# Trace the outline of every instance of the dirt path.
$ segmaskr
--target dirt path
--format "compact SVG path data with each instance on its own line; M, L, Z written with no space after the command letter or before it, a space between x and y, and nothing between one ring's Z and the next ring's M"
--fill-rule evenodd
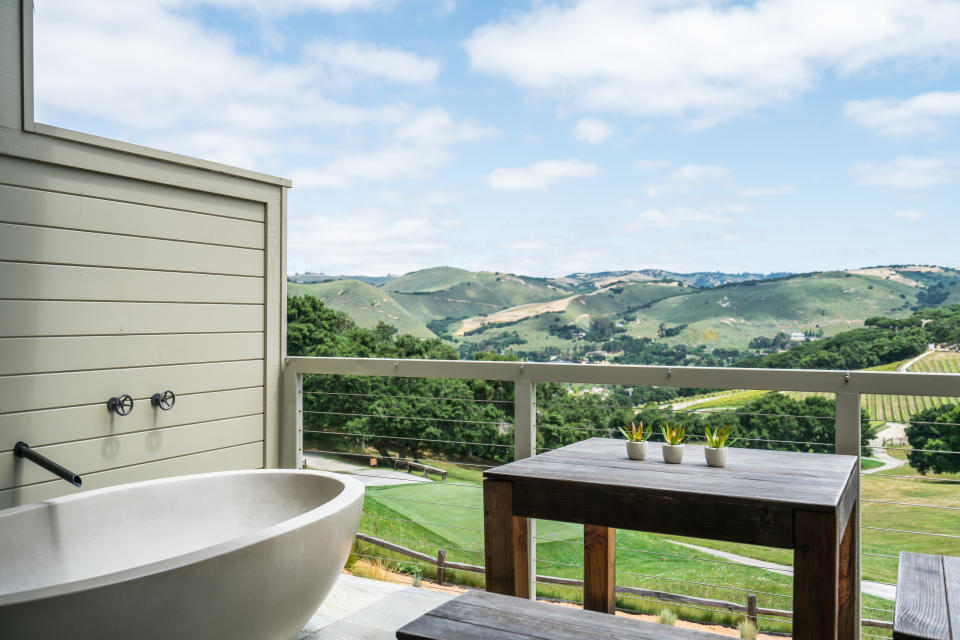
M936 350L928 350L904 364L898 367L898 371L903 372L907 372L911 366L930 355L936 353Z
M777 564L710 548L672 540L667 541L673 544L699 551L725 560L759 568L784 575L793 576L793 567ZM864 580L861 584L862 593L894 601L896 593L896 586Z

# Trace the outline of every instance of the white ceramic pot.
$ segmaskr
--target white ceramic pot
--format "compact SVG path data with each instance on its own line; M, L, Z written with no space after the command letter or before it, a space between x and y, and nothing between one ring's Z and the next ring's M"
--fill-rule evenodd
M707 464L712 467L724 467L727 459L727 447L715 448L705 446L704 451Z
M681 464L684 450L684 444L676 445L663 444L661 447L663 458L666 463L677 464Z
M627 441L626 446L628 458L632 460L636 460L640 461L645 460L646 454L646 441L637 442Z

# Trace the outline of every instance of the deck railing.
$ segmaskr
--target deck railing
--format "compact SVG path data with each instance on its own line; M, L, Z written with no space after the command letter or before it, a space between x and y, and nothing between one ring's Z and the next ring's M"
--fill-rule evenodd
M304 434L328 437L403 440L403 436L324 429L324 420L345 415L386 420L421 421L427 427L446 422L457 422L456 417L432 418L414 415L391 415L390 411L364 412L364 403L389 399L423 402L490 402L512 405L512 424L504 425L513 432L513 443L447 440L442 437L418 438L426 446L451 443L511 450L513 460L537 454L537 429L564 429L564 425L538 425L537 383L547 382L592 385L770 391L797 394L835 394L835 441L831 443L785 439L784 444L809 446L824 451L861 457L861 406L876 406L870 396L887 396L960 399L960 375L947 373L787 370L548 363L291 357L286 360L284 391L284 453L289 465L300 467L304 461ZM423 395L353 394L350 411L305 411L303 377L311 375L473 380L495 381L513 385L512 401ZM893 491L894 500L872 489L870 498L858 501L873 513L890 512L892 526L876 526L888 522L877 518L859 519L863 534L899 537L904 542L922 540L921 550L960 553L960 500L935 504L923 499L899 498L903 491ZM617 572L634 581L647 579L658 588L649 593L676 591L688 585L715 588L737 596L721 599L754 604L751 618L756 619L756 595L765 600L768 606L760 608L760 621L783 625L783 618L763 617L764 610L789 610L790 595L628 571ZM864 637L889 637L883 628L892 617L892 605L873 600L863 606ZM742 566L740 557L721 554L707 559L702 554L679 547L676 553L624 548L619 551L652 554L669 559L694 560L722 565ZM441 551L472 560L462 565L483 565L481 544L476 548L448 548ZM898 549L885 544L861 555L879 562L896 562ZM877 475L870 482L931 482L927 477L911 475ZM345 452L341 446L317 452L329 456L371 458L367 452ZM893 592L893 579L869 581L867 592ZM936 513L938 531L924 530L922 519L912 514ZM476 510L478 506L426 501L432 507ZM577 544L539 536L532 525L530 547L535 550L537 541ZM577 566L573 563L541 559L540 574L549 574L550 565ZM589 434L612 437L615 433L607 426L597 425ZM416 541L399 539L397 533L389 541L405 549ZM626 596L647 602L671 602L670 598L630 597L628 588ZM322 396L351 395L322 389L306 392ZM425 526L458 528L448 522L423 522ZM532 552L530 576L537 576L536 551ZM494 466L461 461L460 465L478 469ZM392 496L395 505L419 500ZM565 584L577 581L554 578L552 588ZM680 415L703 410L679 408L671 411ZM432 558L438 549L418 549ZM913 452L891 442L890 449ZM777 443L766 440L759 446L776 447ZM945 455L960 455L959 451L936 451ZM478 486L449 480L448 485ZM437 562L414 561L436 568ZM820 419L824 416L782 416ZM389 521L390 516L370 516ZM717 609L729 614L730 607ZM729 411L739 417L743 412Z

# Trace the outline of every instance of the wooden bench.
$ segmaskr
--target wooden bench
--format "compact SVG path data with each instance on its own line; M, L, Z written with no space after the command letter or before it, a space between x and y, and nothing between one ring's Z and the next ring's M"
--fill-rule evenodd
M893 639L908 640L960 640L960 558L907 552L900 552L895 608Z
M443 604L401 628L395 635L398 640L581 640L592 638L608 638L616 640L718 640L718 635L625 618L480 591L470 591Z
M397 469L402 465L405 465L408 473L415 469L422 470L425 478L429 478L429 472L433 472L441 476L441 481L445 481L447 476L447 471L442 469L417 462L401 459L397 459Z

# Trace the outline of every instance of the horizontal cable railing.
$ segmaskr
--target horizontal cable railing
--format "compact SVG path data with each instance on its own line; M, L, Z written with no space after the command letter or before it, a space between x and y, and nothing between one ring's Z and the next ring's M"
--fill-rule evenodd
M874 397L935 397L936 402L903 404L919 411L960 404L960 375L874 372L794 371L526 363L324 358L288 358L286 370L286 404L287 452L300 465L353 472L370 484L354 559L384 569L382 579L396 579L396 569L411 579L483 587L482 470L591 437L620 437L617 428L633 417L656 415L665 420L688 424L689 436L703 438L703 425L762 423L775 429L742 432L733 446L878 456L880 460L862 468L863 625L887 634L892 621L892 594L899 550L960 554L960 502L947 491L960 483L960 474L936 472L931 461L920 473L912 465L936 458L959 458L954 451L907 442L906 435L865 442L871 432L887 428L891 421L868 413ZM652 613L669 606L691 619L729 624L746 617L770 631L790 631L792 553L697 540L693 546L677 537L622 533L618 538L617 596L620 609ZM541 598L580 601L582 591L583 541L563 523L542 523L533 537L539 571L535 581ZM722 394L703 396L712 406L699 408L686 399L643 401L623 393L627 388L640 397L652 387L771 391L799 403L788 413L722 404ZM901 423L903 433L915 426L948 430L960 423L915 418L913 413ZM890 458L899 466L870 469ZM452 392L436 382L456 381Z

